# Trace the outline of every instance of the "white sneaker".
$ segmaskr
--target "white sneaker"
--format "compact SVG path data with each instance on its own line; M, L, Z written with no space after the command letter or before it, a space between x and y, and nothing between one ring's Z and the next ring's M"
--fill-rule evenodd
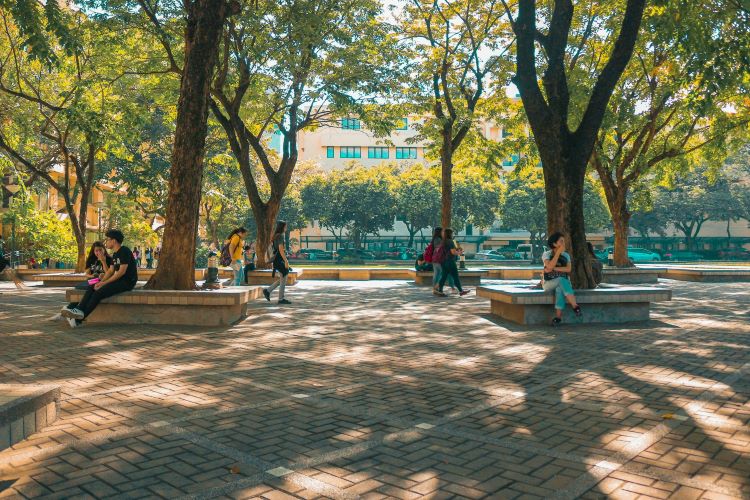
M79 326L77 323L76 319L72 318L66 318L66 320L71 328L75 328Z
M65 318L82 319L84 318L84 313L80 309L76 308L72 309L65 309L61 312L62 316L67 317Z
M65 310L69 309L69 305L64 305L60 310L61 312Z
M57 321L62 319L62 317L61 313L58 313L49 318L49 321Z

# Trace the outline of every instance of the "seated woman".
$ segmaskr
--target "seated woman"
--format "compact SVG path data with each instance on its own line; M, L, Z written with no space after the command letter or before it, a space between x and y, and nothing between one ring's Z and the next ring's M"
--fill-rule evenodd
M576 315L580 317L582 313L580 307L576 302L574 292L569 278L569 274L572 269L572 261L570 256L565 250L565 239L562 233L555 232L548 239L548 245L550 249L545 252L542 257L544 268L543 278L544 280L543 287L545 291L555 291L556 298L555 303L555 317L552 322L552 326L559 326L562 320L562 313L565 307L566 300L571 306Z
M433 271L433 267L432 267L431 263L426 262L424 258L424 254L419 254L415 263L415 270L418 271Z
M112 265L112 259L106 251L104 244L100 241L95 241L91 247L85 263L86 267L85 275L86 280L73 288L86 291L90 285L89 280L101 280L107 271ZM60 310L71 309L78 307L78 302L71 302ZM62 314L60 313L52 317L53 320L62 318Z

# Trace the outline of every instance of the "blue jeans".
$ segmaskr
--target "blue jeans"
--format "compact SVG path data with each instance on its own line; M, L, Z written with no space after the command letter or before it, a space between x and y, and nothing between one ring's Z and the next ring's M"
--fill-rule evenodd
M243 260L234 260L231 267L234 273L234 286L241 286L244 280L243 278L244 272L244 265Z
M561 310L564 309L566 304L565 297L571 295L575 295L571 284L568 278L560 277L544 282L543 287L545 291L549 291L554 290L556 298L555 301L555 309Z
M433 288L438 288L440 280L442 276L443 272L443 264L432 262L433 270ZM450 274L447 280L448 285L452 288L456 286L453 278Z

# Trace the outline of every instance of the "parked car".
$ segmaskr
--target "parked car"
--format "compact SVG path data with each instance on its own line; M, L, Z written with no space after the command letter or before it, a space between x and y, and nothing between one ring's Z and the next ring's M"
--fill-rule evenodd
M665 253L665 259L675 261L695 261L704 260L704 256L699 253L695 252L687 251L674 251L669 253Z
M635 263L642 263L660 261L662 260L660 254L644 248L634 247L628 247L628 257ZM613 247L609 246L603 250L604 257L604 262L607 262L607 257L610 251L613 251ZM597 254L598 256L602 254Z
M516 259L521 259L528 260L532 259L532 244L528 243L518 244L514 257ZM535 249L537 256L541 256L545 249L540 245L536 245L536 249Z
M606 264L608 260L608 251L604 249L596 249L595 248L594 253L598 260Z
M476 260L508 260L503 255L496 250L484 250L486 251L481 251L474 254L473 258Z
M297 257L301 259L316 260L333 260L333 252L312 248L302 248L297 253Z
M725 250L720 250L718 253L718 257L723 260L731 260L750 261L750 251L742 249L727 249Z
M352 259L369 260L376 260L376 256L373 252L365 250L359 249L347 248L345 249L338 249L336 253L336 260Z
M417 253L415 249L409 247L403 246L398 247L392 247L385 251L384 254L385 258L390 259L405 260L409 260L416 259Z

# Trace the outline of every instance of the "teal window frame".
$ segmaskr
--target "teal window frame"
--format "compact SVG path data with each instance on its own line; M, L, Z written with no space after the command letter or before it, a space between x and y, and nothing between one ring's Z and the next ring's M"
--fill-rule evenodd
M361 121L356 118L341 118L341 128L349 130L361 130Z
M368 159L389 159L389 147L368 147Z
M397 130L408 130L408 119L407 117L403 117L398 120L398 125L396 129Z
M328 146L326 149L326 157L329 158L335 158L335 147L331 146Z
M361 158L361 146L339 146L340 153L339 157L342 158L352 159L355 158Z
M418 152L416 147L396 147L396 159L418 159Z

